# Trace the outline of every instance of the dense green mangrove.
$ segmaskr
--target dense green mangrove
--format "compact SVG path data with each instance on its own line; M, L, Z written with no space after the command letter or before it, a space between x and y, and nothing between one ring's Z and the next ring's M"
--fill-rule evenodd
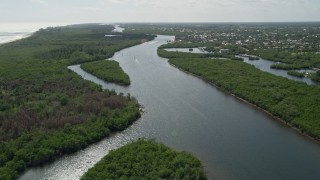
M159 56L167 58L177 58L175 57L184 58L210 58L208 57L215 58L227 58L232 60L236 60L243 61L243 59L241 58L235 57L234 55L217 53L199 53L181 52L175 52L164 50L167 48L187 48L198 47L201 45L198 43L175 43L177 42L173 43L165 44L159 47L157 52Z
M135 142L131 143L111 152L86 173L83 175L82 180L118 179L200 179L207 179L202 166L201 162L192 155L186 152L177 152L160 143L150 140L139 139Z
M46 163L64 154L74 152L109 135L113 131L123 130L140 116L139 106L134 98L106 90L95 84L84 80L73 72L67 69L68 65L110 58L116 51L153 39L154 36L139 34L125 34L113 37L104 37L112 32L114 26L93 24L85 24L43 29L36 32L31 36L25 39L0 46L0 169L0 179L14 179L26 168Z
M320 82L320 70L319 70L315 73L311 74L311 79L315 81Z
M80 68L81 67L84 70L94 75L95 76L108 82L112 82L124 85L130 85L130 80L128 75L123 71L118 62L111 60L101 60L103 61L88 62L90 63L81 64Z
M313 67L320 68L320 55L312 52L290 52L274 50L259 50L252 53L254 54L265 59L276 62L280 62L282 63L272 65L271 67L275 69L293 70L296 69L305 69Z
M297 71L291 70L292 71L288 71L287 74L294 76L299 77L301 78L305 76L305 74Z

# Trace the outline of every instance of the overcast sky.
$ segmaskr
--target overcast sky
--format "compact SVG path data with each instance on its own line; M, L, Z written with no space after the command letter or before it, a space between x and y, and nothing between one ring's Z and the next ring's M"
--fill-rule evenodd
M320 21L320 0L0 0L0 22L70 22L74 23L91 22L185 22L252 22L295 21Z

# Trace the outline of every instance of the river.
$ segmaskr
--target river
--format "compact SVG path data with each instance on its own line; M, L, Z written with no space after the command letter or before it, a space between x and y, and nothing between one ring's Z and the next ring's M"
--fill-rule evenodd
M166 59L158 57L156 48L174 38L169 36L159 36L154 40L117 52L112 59L118 61L131 80L131 86L124 87L106 83L84 72L77 66L68 67L83 77L100 84L105 88L114 89L118 92L129 93L137 98L140 103L145 107L145 112L139 120L127 129L122 132L117 133L76 153L62 157L51 163L44 166L28 170L20 179L50 179L54 180L61 179L77 179L111 150L122 146L131 141L140 137L152 138L178 150L186 150L197 156L203 163L210 179L274 179L320 179L320 145L313 141L302 136L290 128L275 120L265 113L228 95L196 77L181 71L169 65Z
M115 30L114 28L113 32L122 32L126 29L119 26L121 25L114 25Z

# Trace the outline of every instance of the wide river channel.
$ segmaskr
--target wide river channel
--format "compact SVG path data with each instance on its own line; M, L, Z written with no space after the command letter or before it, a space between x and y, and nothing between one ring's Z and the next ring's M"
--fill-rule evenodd
M198 78L170 66L166 59L158 57L156 48L170 40L174 40L173 36L158 36L155 40L123 50L115 54L112 59L118 61L125 72L129 74L131 81L131 86L127 88L104 82L84 72L77 66L68 67L84 78L100 84L105 88L114 89L118 92L129 93L137 98L144 107L145 112L139 120L126 130L115 134L76 153L62 157L53 162L42 167L30 169L19 179L50 179L54 180L61 179L77 179L111 150L122 146L131 141L141 137L152 138L178 150L185 150L191 152L201 160L210 179L266 179L270 180L285 179L320 179L320 144L306 138L279 122L260 110L254 108L219 90Z

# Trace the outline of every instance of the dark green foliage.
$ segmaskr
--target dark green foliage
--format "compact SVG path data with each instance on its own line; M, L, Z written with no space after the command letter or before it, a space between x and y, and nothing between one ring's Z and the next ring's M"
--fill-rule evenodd
M103 91L101 87L83 79L67 68L68 64L99 60L111 57L118 50L152 39L153 36L137 34L133 35L125 34L121 37L107 38L103 35L111 33L112 27L90 24L54 28L42 29L30 37L25 39L0 46L0 168L0 179L14 179L27 167L36 166L52 160L59 156L76 151L107 136L112 131L123 130L140 116L139 108L137 102L130 97L119 95L112 91Z
M113 82L125 85L130 85L130 80L128 75L123 71L118 62L110 60L102 60L104 61L99 61L82 64L81 63L81 68L86 71L94 75L99 78L104 80L108 82Z
M244 59L239 57L232 57L230 58L231 60L244 61Z
M299 72L295 71L288 71L287 73L290 75L302 78L303 76L304 78L304 73Z
M213 83L228 92L235 94L236 96L246 100L251 103L256 105L261 108L270 112L274 115L297 127L301 130L317 138L320 138L320 89L314 86L309 86L303 83L289 80L288 79L263 72L244 62L207 59L170 59L169 62L178 67L201 77L208 81Z
M140 139L137 141L129 144L114 151L112 151L85 174L81 179L85 180L116 179L191 179L207 179L200 161L198 160L192 155L186 152L177 152L169 148L162 144L149 140Z
M311 75L311 79L314 81L320 82L320 71L318 70L317 72Z
M187 44L181 43L170 43L172 44L167 44L160 46L157 52L159 56L167 58L190 58L207 58L211 57L220 58L226 58L234 60L238 60L243 61L243 60L244 59L235 57L233 54L229 55L231 54L212 53L198 53L180 52L166 51L165 48L173 48L198 47L201 45L198 43L185 43ZM203 47L206 44L202 44Z
M194 48L203 47L204 45L203 43L199 43L195 42L194 43L188 42L189 43L173 42L175 43L171 43L165 44L158 48L164 49L167 48Z
M306 69L312 67L320 68L320 55L318 54L308 52L302 53L295 53L283 51L271 50L261 50L253 53L265 59L277 62L281 62L282 63L272 65L271 68L278 69L292 70L295 69Z
M122 109L112 110L108 112L101 112L101 114L108 114L94 117L80 124L76 125L65 124L64 128L54 131L48 131L44 129L39 129L23 135L16 139L8 142L0 142L0 179L12 179L16 177L18 173L22 171L27 167L40 165L48 162L63 154L71 153L85 147L89 144L96 142L109 135L110 130L115 131L122 130L134 121L140 116L139 109L136 104L131 102Z
M23 133L39 127L47 127L54 129L61 127L66 123L76 124L81 122L89 117L89 115L96 114L89 111L83 111L87 95L94 94L102 89L98 86L82 80L67 68L68 64L97 60L110 57L116 51L127 46L140 43L146 39L150 39L154 36L124 34L116 39L103 37L106 33L110 33L111 26L89 25L81 25L43 29L37 32L32 36L28 38L1 46L0 49L1 54L0 61L0 95L1 99L0 112L0 140L6 140L17 137Z
M213 57L214 55L215 54L197 53L180 52L170 52L163 49L160 49L159 47L158 51L158 55L162 57L169 58L183 57L188 58L202 58Z
M292 70L305 69L307 69L311 67L308 65L298 64L300 63L294 64L290 64L279 63L271 65L271 68L274 69Z
M249 56L249 60L260 60L260 58L255 56Z

